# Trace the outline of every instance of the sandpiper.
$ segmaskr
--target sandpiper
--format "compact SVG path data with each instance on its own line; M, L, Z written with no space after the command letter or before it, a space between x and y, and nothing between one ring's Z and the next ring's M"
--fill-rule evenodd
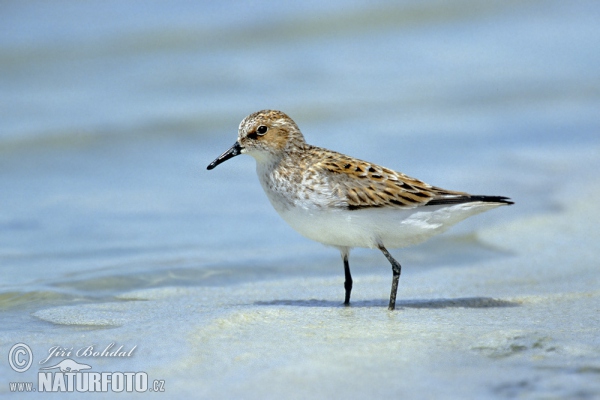
M249 115L240 122L237 140L234 145L209 164L207 169L211 170L221 163L240 154L249 154L256 159L256 169L261 185L274 208L289 225L305 237L339 249L343 260L345 273L345 305L349 305L352 285L349 263L349 251L355 247L378 248L391 263L393 274L388 310L394 310L401 266L386 249L404 247L422 242L466 218L502 205L514 204L508 197L473 195L463 192L442 189L381 166L308 144L296 123L282 111L262 110Z

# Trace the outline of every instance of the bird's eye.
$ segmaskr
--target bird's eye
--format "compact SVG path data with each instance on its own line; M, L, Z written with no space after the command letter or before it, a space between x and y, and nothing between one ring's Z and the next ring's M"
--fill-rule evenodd
M256 131L258 135L262 136L263 135L267 133L268 127L264 125L262 125L258 127Z

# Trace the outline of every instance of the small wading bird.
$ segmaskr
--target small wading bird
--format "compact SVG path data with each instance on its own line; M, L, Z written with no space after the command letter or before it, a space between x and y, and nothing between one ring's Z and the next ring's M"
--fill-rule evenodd
M514 204L508 197L474 195L435 187L398 172L335 152L308 144L294 121L281 111L264 110L249 115L239 125L238 138L233 146L208 165L207 169L211 170L221 163L240 154L248 154L255 158L259 180L273 207L288 224L305 237L340 249L345 271L345 305L349 305L352 286L352 280L348 258L352 247L378 248L392 265L393 277L388 309L394 311L401 266L390 254L386 248L398 248L420 243L466 218L502 205Z

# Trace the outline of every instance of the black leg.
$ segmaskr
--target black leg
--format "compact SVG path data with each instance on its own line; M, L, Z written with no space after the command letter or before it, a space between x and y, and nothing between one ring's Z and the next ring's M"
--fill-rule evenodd
M342 252L343 262L344 262L345 278L344 286L345 290L345 298L344 305L349 306L350 299L353 282L350 271L349 263L348 258L348 252Z
M399 279L401 272L401 266L390 254L384 246L380 243L379 248L383 253L391 264L393 272L393 277L390 298L388 309L393 310L395 309L395 305Z

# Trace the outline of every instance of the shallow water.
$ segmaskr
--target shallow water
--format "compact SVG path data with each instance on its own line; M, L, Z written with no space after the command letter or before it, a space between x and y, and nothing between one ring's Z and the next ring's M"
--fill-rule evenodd
M351 398L367 393L421 397L424 390L435 386L432 397L599 397L600 345L597 332L598 268L595 256L597 209L586 204L598 194L600 153L599 7L594 1L560 2L336 2L287 5L276 3L130 2L104 1L47 1L42 3L5 1L0 7L0 136L0 343L3 355L17 342L29 343L37 357L56 344L75 347L116 342L139 346L135 357L125 360L90 360L96 371L141 370L166 380L169 394L202 393L209 397L274 397L290 386L302 397L341 394ZM356 249L350 258L355 281L353 308L342 308L342 267L337 251L306 240L289 228L272 210L255 177L253 159L241 156L209 172L204 167L235 141L238 122L248 113L265 108L280 108L296 120L310 143L373 161L446 188L513 197L517 204L472 218L424 245L393 252L403 264L398 313L388 315L389 267L378 252ZM0 370L10 381L35 379L39 365L19 375L3 361ZM395 367L407 378L398 383ZM6 379L0 393L9 393Z

